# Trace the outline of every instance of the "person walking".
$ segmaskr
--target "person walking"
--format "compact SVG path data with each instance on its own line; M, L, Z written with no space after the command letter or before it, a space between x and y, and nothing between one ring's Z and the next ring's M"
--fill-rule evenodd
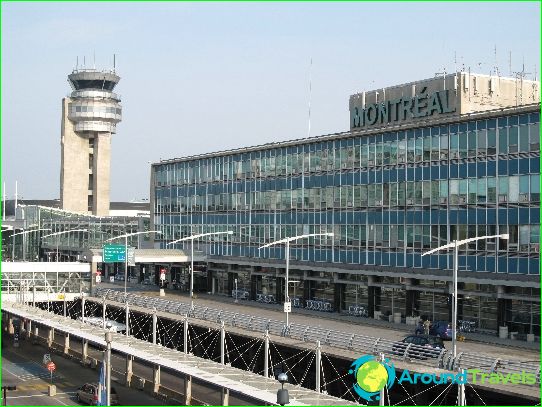
M424 329L424 333L425 335L429 335L430 327L430 322L431 321L428 320L424 321L423 325Z

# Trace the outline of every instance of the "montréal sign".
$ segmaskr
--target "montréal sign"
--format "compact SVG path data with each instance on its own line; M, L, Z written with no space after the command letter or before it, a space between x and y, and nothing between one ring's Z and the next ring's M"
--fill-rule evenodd
M442 90L429 94L425 93L428 88L424 87L419 94L412 97L403 97L372 104L367 104L365 108L355 107L352 112L352 128L391 123L409 119L422 118L436 114L452 113L455 112L455 106L450 106L449 94L449 90Z

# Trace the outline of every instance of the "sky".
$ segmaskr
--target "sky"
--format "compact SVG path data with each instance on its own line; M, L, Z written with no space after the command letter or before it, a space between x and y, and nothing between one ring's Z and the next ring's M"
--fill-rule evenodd
M161 160L345 131L349 128L348 100L351 94L433 77L439 72L464 69L489 75L497 66L502 76L514 72L525 71L527 79L540 78L540 2L235 2L231 3L169 2L1 2L2 177L8 199L13 198L17 179L19 197L27 199L59 199L61 102L70 92L67 75L84 60L88 68L111 69L116 54L116 69L121 79L115 90L122 97L123 119L112 138L111 201L125 201L149 197L150 164Z

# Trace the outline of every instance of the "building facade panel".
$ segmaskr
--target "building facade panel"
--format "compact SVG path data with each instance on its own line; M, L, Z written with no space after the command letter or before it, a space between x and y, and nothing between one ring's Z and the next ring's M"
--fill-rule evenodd
M465 115L454 114L433 120L409 121L405 124L358 130L332 135L161 162L152 166L151 210L154 226L164 232L156 243L161 247L172 241L192 234L232 230L233 234L212 237L204 243L217 265L228 259L250 267L251 278L242 278L249 291L282 293L284 282L280 283L285 251L283 247L275 246L259 250L260 246L278 239L304 234L333 232L335 237L313 238L291 242L290 255L292 269L315 264L337 271L312 276L306 271L300 276L298 289L304 302L315 298L331 303L334 310L348 310L353 301L364 301L369 311L412 314L431 311L432 318L447 319L449 290L446 282L452 266L450 254L437 254L421 257L422 253L456 239L508 233L510 241L481 240L459 248L459 269L467 275L539 275L540 187L540 105L536 104ZM497 293L496 284L490 298L480 295L462 305L465 316L477 315L478 322L486 320L487 329L497 330L497 320L504 321L506 316L497 317ZM384 282L382 271L410 276L418 282L443 280L445 286L436 290L411 290L401 280ZM378 280L361 285L364 290L356 291L357 285L337 281L348 277L355 271ZM231 290L228 274L240 274L229 269L214 277L222 293ZM257 275L255 269L269 261L277 262L272 275ZM490 318L481 317L487 304L493 304ZM539 289L535 279L530 279L532 288Z

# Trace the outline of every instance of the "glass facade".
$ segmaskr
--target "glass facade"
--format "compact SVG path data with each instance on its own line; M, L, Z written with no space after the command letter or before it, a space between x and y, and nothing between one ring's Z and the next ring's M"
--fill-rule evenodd
M457 123L364 135L343 134L323 140L309 139L252 149L246 152L221 153L153 165L154 227L164 232L158 241L164 249L166 243L192 234L232 230L235 234L210 237L207 243L210 255L256 259L284 259L284 249L278 246L257 250L265 243L299 234L333 232L334 238L313 238L295 242L290 249L291 259L299 261L415 269L451 269L451 255L444 253L421 257L421 253L453 240L477 236L509 233L510 241L479 241L460 248L459 269L468 271L516 274L539 274L540 186L540 144L539 112L503 115L476 120L458 119Z
M25 221L25 231L37 230L35 233L28 233L11 236L11 234L3 234L2 249L3 259L24 260L28 261L49 260L54 261L58 247L60 253L66 256L60 260L76 260L77 253L85 249L102 249L105 240L116 236L145 230L149 230L150 221L148 217L100 217L70 212L53 208L38 206L20 206L17 210L16 218ZM150 239L148 235L137 235L128 237L128 246L139 247ZM46 237L47 235L70 230L87 230L88 232L77 231Z

